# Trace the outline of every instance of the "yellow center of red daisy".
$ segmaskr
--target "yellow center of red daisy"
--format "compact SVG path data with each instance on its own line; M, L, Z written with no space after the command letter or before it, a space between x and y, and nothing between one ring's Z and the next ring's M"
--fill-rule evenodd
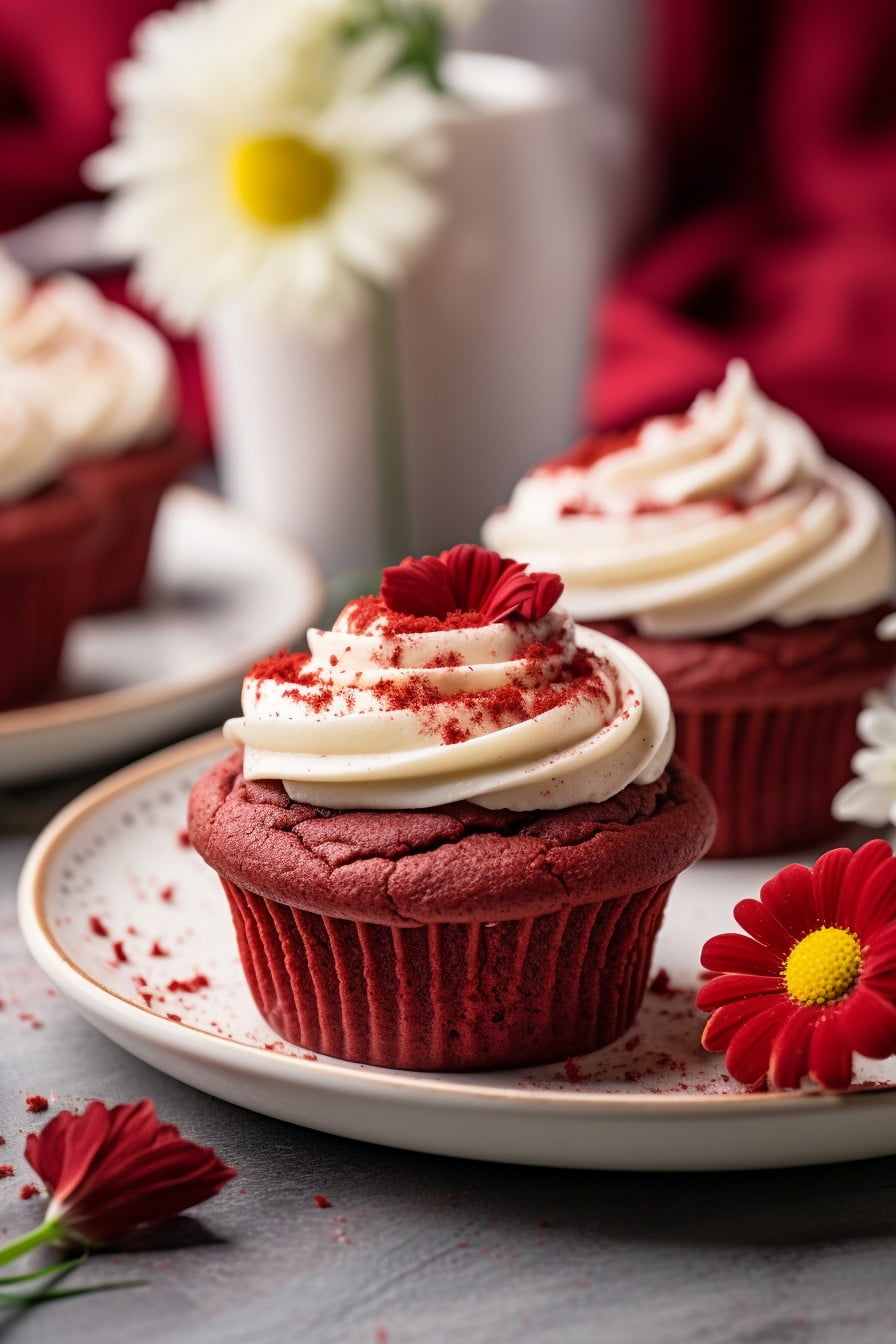
M825 1005L835 1002L851 990L861 970L862 958L860 943L853 933L839 928L823 927L810 933L798 942L787 958L783 973L787 991L791 998L805 1004Z
M296 226L322 214L330 202L339 184L339 168L334 159L298 136L284 134L243 139L232 148L229 164L231 186L237 204L252 221L270 228Z

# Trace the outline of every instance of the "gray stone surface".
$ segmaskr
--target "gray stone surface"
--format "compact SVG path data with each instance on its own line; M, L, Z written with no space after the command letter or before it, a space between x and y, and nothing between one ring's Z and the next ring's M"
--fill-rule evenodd
M531 1341L675 1344L875 1344L892 1337L892 1268L896 1254L896 1160L788 1172L689 1176L584 1173L492 1166L392 1151L294 1128L217 1101L172 1080L133 1059L86 1024L51 988L26 954L15 921L14 886L31 836L72 787L60 787L0 798L0 1079L0 1161L13 1163L15 1176L0 1181L0 1237L16 1236L39 1221L43 1200L17 1197L30 1174L22 1156L23 1136L41 1120L26 1114L25 1097L37 1091L51 1098L51 1111L99 1096L110 1103L148 1096L186 1135L213 1146L238 1169L238 1179L192 1219L145 1238L142 1250L98 1256L77 1273L77 1283L124 1277L147 1279L146 1287L0 1313L0 1344L87 1344L247 1344L278 1339L306 1344L527 1344ZM325 1194L333 1207L316 1208L313 1195Z

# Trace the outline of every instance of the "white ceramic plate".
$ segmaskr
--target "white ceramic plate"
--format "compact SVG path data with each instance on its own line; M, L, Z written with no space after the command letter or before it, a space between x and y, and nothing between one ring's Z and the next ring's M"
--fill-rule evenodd
M19 919L30 951L55 984L94 1025L129 1051L161 1070L215 1095L278 1118L349 1137L445 1155L570 1167L679 1170L753 1168L864 1158L896 1153L896 1065L863 1065L859 1087L843 1097L814 1094L747 1094L729 1083L720 1058L704 1054L698 1042L702 1017L692 1008L701 944L709 934L731 927L730 909L776 868L775 860L703 863L679 880L653 963L670 979L665 993L649 992L636 1023L621 1041L599 1054L524 1071L463 1075L424 1075L362 1066L316 1056L280 1041L259 1016L243 981L227 907L215 876L187 844L183 832L186 797L194 780L223 750L217 733L173 747L110 777L68 806L39 837L22 872Z
M139 609L81 620L72 629L64 651L64 691L53 702L0 712L0 784L17 784L126 758L154 744L209 724L238 709L239 684L246 667L261 656L300 639L321 608L323 585L313 561L299 548L264 529L210 493L182 484L167 492L160 509L150 557L146 602Z

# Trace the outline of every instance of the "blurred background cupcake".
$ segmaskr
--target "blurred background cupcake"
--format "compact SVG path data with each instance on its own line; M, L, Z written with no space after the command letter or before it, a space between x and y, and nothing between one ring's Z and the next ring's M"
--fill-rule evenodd
M95 510L62 474L63 447L40 407L0 370L0 628L4 653L0 663L0 708L38 699L56 678L67 628L84 607L82 571L77 561L95 521Z
M717 391L701 393L684 415L654 417L628 433L593 435L581 441L566 456L544 463L518 484L506 509L493 513L483 528L487 544L563 574L568 607L575 617L625 641L650 663L667 685L677 718L679 752L710 786L721 815L712 854L734 856L785 849L818 840L832 830L831 800L850 775L850 760L857 745L855 722L865 691L885 685L896 659L893 647L876 638L876 626L892 600L896 575L892 514L871 485L828 457L804 421L760 394L744 362L736 360Z
M87 610L99 612L132 605L139 600L158 503L165 489L182 474L193 456L186 439L175 427L176 404L174 362L165 340L154 327L126 308L106 300L89 279L63 273L38 284L9 281L6 289L15 296L6 302L0 321L0 364L5 380L18 382L41 409L61 447L67 480L92 506L97 518L83 559Z

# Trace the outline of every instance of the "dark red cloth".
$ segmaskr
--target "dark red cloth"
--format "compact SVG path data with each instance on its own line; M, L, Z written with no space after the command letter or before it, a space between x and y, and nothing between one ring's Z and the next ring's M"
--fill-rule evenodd
M155 0L0 0L0 232L14 228L58 207L90 195L81 179L80 166L86 157L110 139L111 109L107 94L109 67L128 54L133 30L142 19L162 6ZM195 441L208 442L208 422L195 341L173 341L180 377L183 426ZM94 277L108 296L136 307L131 296L125 299L125 276L121 273Z
M660 179L651 225L612 292L603 314L604 338L585 392L589 422L617 429L655 412L682 409L698 388L718 384L727 358L740 353L751 363L761 388L808 419L830 451L870 478L896 503L896 78L896 5L890 0L727 0L653 0L651 14L654 151Z

